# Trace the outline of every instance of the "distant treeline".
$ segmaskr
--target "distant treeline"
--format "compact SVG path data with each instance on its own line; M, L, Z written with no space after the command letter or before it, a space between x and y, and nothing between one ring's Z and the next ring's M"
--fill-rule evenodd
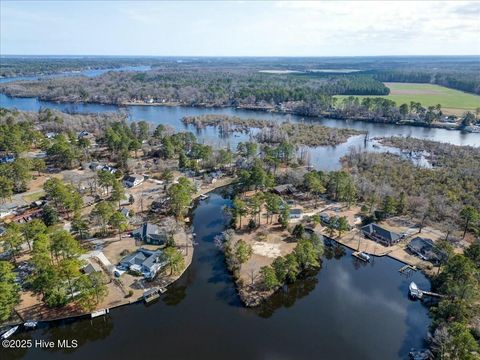
M208 105L213 106L229 106L256 105L264 102L275 104L291 101L319 102L324 108L331 105L330 95L386 95L390 90L382 83L369 76L349 76L345 75L322 77L301 77L253 73L249 72L181 70L164 69L161 71L152 71L141 73L108 73L95 78L79 77L46 79L37 81L10 83L1 85L1 91L14 96L37 96L45 100L61 101L110 103L117 104L134 101L175 102L185 105L194 106Z
M335 118L394 123L401 121L415 122L421 125L430 126L442 117L441 105L425 108L419 103L397 105L393 100L374 96L388 94L389 89L382 83L368 75L288 76L277 74L263 74L241 71L224 71L207 69L203 71L170 69L165 69L145 72L110 72L98 77L67 77L46 79L37 81L25 81L0 84L0 91L12 96L29 97L38 97L43 100L62 102L87 102L122 105L132 103L155 104L175 104L185 106L214 107L235 107L282 112L305 116L330 116ZM342 100L335 98L335 94L351 94ZM356 94L366 94L371 96L361 100L355 97Z
M112 69L127 66L150 65L150 60L139 58L111 58L83 57L66 57L62 58L52 57L0 57L0 77L34 76L56 74L67 72L79 71L93 69Z
M347 95L386 95L389 91L379 82L401 82L432 83L472 93L480 94L480 60L478 56L446 56L358 57L353 58L343 57L332 57L260 58L218 58L200 57L196 58L168 57L97 57L93 56L75 57L18 57L0 57L0 77L6 77L51 74L92 69L103 69L130 66L148 65L162 73L183 72L211 73L215 72L227 75L227 79L233 74L245 76L257 74L261 70L281 70L295 71L299 73L281 74L268 74L274 78L306 78L306 82L313 79L313 83L328 83L319 89L316 85L312 88L328 94ZM306 100L306 96L296 92L280 95L273 89L257 90L247 94L266 100L281 96L283 100ZM147 80L151 78L145 74L139 74L134 80L139 81ZM344 68L353 73L343 74Z

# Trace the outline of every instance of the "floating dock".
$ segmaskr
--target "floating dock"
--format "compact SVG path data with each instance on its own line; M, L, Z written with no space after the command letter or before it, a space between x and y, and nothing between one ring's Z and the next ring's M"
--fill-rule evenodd
M108 307L107 309L103 309L99 310L96 311L91 313L91 318L94 318L105 315L110 312L109 311Z

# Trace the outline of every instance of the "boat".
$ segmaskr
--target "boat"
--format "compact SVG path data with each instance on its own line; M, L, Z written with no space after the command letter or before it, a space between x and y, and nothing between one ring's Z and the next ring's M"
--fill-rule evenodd
M411 282L409 286L409 295L414 299L420 299L423 297L423 293L422 290L419 289L415 282Z
M200 197L201 200L205 200L208 199L209 196L205 194L201 194Z
M366 253L364 252L353 252L352 255L353 256L362 261L366 262L370 262L371 257Z
M2 340L3 339L6 339L10 337L12 335L18 330L19 326L16 326L12 327L1 335Z
M22 325L26 328L31 328L31 329L35 328L38 324L38 322L33 320L28 320L30 321L27 321Z
M371 258L370 257L367 253L363 252L360 252L359 255L359 257L363 259L367 262L369 262Z

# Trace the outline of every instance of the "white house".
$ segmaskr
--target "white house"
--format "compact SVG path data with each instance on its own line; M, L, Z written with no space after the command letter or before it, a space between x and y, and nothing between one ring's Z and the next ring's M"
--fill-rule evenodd
M144 176L135 174L131 174L133 175L128 175L124 178L123 182L124 186L129 187L129 188L137 186L143 182L144 180Z

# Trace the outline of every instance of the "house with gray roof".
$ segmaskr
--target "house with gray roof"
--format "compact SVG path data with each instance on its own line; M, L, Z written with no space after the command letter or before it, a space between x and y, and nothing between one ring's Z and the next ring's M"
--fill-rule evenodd
M139 185L145 180L144 176L135 174L131 174L133 175L128 175L124 177L123 182L124 186L127 187L131 188Z
M144 242L148 244L157 245L162 245L166 242L167 238L167 233L165 229L161 229L158 225L147 222L140 227L132 232L132 236L136 239Z
M101 272L102 270L100 266L96 263L92 261L89 260L85 266L81 268L81 272L87 275L89 275L96 272Z
M370 224L366 225L361 229L364 236L372 240L380 243L386 246L391 246L397 243L401 239L401 235L383 228L375 223Z
M153 279L159 270L163 268L166 264L166 261L163 252L159 250L154 251L141 248L134 253L127 256L120 260L119 267L128 270L140 273L147 279Z
M295 187L291 184L281 184L283 185L278 185L273 188L272 191L277 194L279 195L283 195L292 194L296 191Z

